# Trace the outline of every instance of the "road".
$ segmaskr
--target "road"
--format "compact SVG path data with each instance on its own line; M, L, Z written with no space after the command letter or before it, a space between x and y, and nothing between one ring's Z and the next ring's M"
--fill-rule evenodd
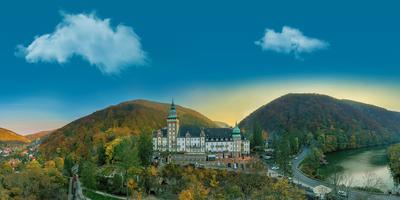
M332 188L332 186L331 185L321 181L307 177L304 173L303 174L299 168L300 164L310 152L310 149L306 148L304 148L302 152L297 156L297 159L293 159L292 163L293 181L306 187L312 188L315 187L319 185L323 185ZM353 200L357 199L376 200L399 200L400 198L400 197L395 196L386 194L371 194L367 192L355 190L350 190L349 193L349 198L347 199Z

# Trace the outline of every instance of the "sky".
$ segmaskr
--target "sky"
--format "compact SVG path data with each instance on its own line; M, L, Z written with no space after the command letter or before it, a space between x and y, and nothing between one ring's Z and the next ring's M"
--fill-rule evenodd
M400 14L398 1L250 1L120 1L70 1L64 0L46 1L42 0L34 1L13 0L3 2L0 8L0 23L2 27L0 34L0 126L24 134L59 128L76 119L108 106L133 99L145 99L169 103L173 97L176 103L197 110L213 120L223 121L232 125L259 107L287 93L319 93L372 104L400 112Z

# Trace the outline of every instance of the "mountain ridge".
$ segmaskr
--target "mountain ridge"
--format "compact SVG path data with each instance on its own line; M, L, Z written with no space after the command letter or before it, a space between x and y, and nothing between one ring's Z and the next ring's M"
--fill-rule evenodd
M312 133L316 141L320 135L324 143L328 139L332 146L325 151L331 151L341 149L363 147L373 145L385 144L394 141L400 141L400 113L382 108L377 106L344 99L337 99L326 95L306 93L291 93L280 97L262 106L243 119L240 123L240 127L249 130L257 123L266 131L272 135L287 132L296 133L301 141L305 141L307 133Z
M10 142L25 143L29 143L30 141L29 139L10 130L3 128L0 127L0 142L6 142L6 143Z
M129 135L150 134L154 131L166 125L166 118L171 104L139 99L124 102L96 111L88 115L73 121L65 126L57 130L51 134L45 139L40 147L41 152L46 156L53 156L57 151L57 154L66 154L70 152L83 156L88 156L90 151L94 151L96 145L99 145L109 141L110 139ZM191 109L176 105L178 114L181 124L205 127L218 127L215 123L200 113Z
M40 139L47 136L53 132L57 130L48 130L46 131L41 131L34 133L25 135L25 137L32 141L37 140L35 139Z

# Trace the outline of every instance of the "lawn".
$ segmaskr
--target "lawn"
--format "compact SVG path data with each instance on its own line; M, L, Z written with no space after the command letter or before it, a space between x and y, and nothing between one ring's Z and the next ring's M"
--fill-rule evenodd
M92 191L88 190L84 190L83 192L85 196L86 197L90 198L92 200L121 200L116 198L104 196L100 194L98 194Z

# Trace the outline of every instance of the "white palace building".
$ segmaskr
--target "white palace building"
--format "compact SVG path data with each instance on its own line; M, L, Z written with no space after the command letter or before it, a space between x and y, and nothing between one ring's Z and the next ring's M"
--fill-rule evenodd
M191 126L180 125L179 120L174 102L172 102L166 121L167 121L167 126L154 132L153 137L153 150L161 152L167 151L172 152L178 152L190 154L197 154L201 153L206 154L224 154L224 157L238 157L250 154L250 141L242 135L240 130L237 125L233 128L202 128Z

